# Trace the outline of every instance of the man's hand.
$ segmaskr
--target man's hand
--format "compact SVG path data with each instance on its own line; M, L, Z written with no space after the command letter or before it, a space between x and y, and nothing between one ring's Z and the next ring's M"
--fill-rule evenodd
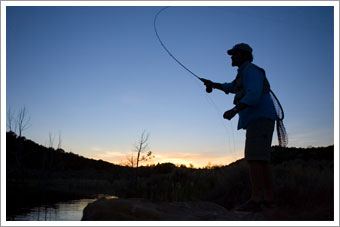
M206 91L207 93L211 93L214 87L213 88L214 82L211 81L203 78L200 78L200 79L204 84L206 87Z
M226 111L223 116L225 119L231 120L237 113L238 112L234 112L236 111L232 109L227 111Z
M212 87L214 83L212 81L202 78L199 79L204 83L204 85L208 87Z

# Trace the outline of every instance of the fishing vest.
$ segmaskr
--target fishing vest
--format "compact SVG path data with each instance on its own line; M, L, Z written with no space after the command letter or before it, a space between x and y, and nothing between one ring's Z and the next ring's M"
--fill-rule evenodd
M243 74L246 69L251 65L255 66L256 67L262 72L264 73L263 89L262 90L263 93L269 93L270 91L270 85L266 77L265 70L259 67L254 64L250 63L249 63L240 71L239 71L235 79L232 83L233 83L233 85L235 93L234 100L233 102L235 105L239 103L239 102L245 95L245 93L243 85Z

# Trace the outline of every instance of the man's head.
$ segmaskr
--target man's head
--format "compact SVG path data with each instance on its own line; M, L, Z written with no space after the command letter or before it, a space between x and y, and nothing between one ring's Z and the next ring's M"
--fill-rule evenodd
M252 49L249 45L244 43L239 43L241 44L236 44L233 48L227 51L228 54L231 55L232 62L232 66L239 66L246 61L248 61L252 62L253 60Z

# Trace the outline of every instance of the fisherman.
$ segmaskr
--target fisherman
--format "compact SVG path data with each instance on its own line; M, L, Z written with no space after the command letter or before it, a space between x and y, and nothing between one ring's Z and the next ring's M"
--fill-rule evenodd
M238 66L238 73L235 79L230 83L216 83L209 80L203 79L202 80L207 88L207 91L212 89L218 89L223 91L227 94L231 93L235 94L234 101L234 107L224 113L223 118L230 120L237 114L239 115L238 125L237 129L246 129L245 154L245 159L248 163L252 187L252 191L251 198L245 203L236 208L237 211L255 212L260 211L263 207L272 208L274 205L274 199L271 173L269 164L272 139L275 122L278 119L273 102L270 95L270 85L265 75L265 71L251 62L253 61L252 48L247 44L241 43L236 45L231 49L226 52L230 55L233 67ZM264 193L263 200L261 194L262 188Z

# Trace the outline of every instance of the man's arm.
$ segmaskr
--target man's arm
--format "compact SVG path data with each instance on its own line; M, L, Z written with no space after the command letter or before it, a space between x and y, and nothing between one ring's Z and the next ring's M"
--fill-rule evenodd
M224 118L230 120L239 112L248 107L248 105L244 103L241 102L239 103L233 108L225 112L223 116Z
M249 67L247 71L248 72L244 74L243 79L243 85L244 87L245 95L237 105L233 108L225 112L223 116L226 119L231 120L236 114L249 106L255 105L259 100L261 96L263 87L263 81L264 77L263 73L256 68L251 68Z
M200 78L200 79L204 84L207 88L210 87L214 89L217 89L223 91L227 94L231 93L235 93L233 91L233 83L216 83L212 81L206 79Z
M213 82L212 84L212 88L217 89L224 91L224 89L221 83L217 83Z

